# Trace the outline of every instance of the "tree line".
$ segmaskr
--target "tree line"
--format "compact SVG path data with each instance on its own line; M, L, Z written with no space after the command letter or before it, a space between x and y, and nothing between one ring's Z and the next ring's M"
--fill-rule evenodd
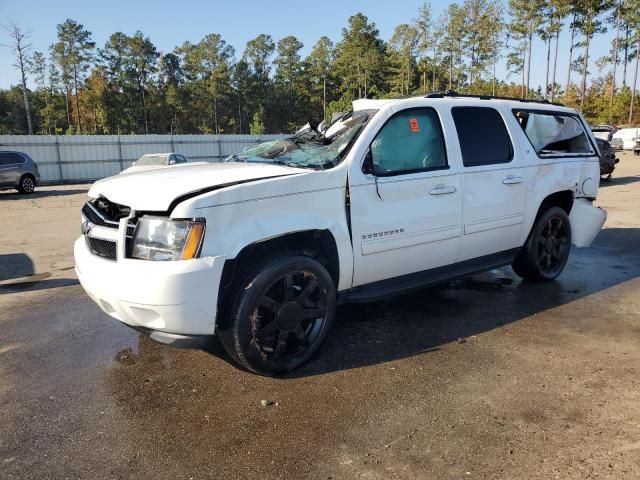
M12 50L21 83L0 92L0 133L26 134L235 133L289 133L309 121L319 121L336 111L348 110L353 99L366 97L383 98L423 94L429 91L450 89L469 94L484 94L545 99L578 108L591 123L640 124L637 96L638 64L640 60L640 0L507 0L466 0L452 4L436 19L428 2L424 2L409 22L396 26L390 39L383 39L375 24L360 12L350 17L337 44L324 35L316 42L307 57L300 54L304 46L294 35L275 40L264 32L248 42L240 54L217 33L210 33L196 43L186 41L167 53L160 52L151 39L139 31L132 36L115 31L101 47L96 45L89 30L71 18L57 26L57 36L47 52L32 51L28 30L16 25L5 26L7 43L2 45ZM607 31L614 32L609 53L592 60L592 47ZM544 85L534 88L531 84L531 70L545 71ZM565 72L558 69L558 52L565 48L569 61ZM538 39L545 43L544 56L535 56L532 46ZM495 65L504 60L507 67L506 78L497 78Z

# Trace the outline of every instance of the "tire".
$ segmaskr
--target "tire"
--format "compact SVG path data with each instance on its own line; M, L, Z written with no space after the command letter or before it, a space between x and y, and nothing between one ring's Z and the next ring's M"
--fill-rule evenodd
M33 176L29 175L23 175L20 180L17 190L21 193L26 194L30 194L34 192L35 188L35 180Z
M228 299L223 306L223 317L218 328L220 340L227 354L243 368L262 375L271 376L291 371L308 361L320 347L334 321L336 302L336 288L330 275L320 263L307 256L296 255L268 258L241 273L229 292Z
M556 278L563 270L567 262L571 247L571 228L569 218L566 212L558 207L551 207L539 215L525 243L511 265L517 275L525 279L535 281L550 281Z

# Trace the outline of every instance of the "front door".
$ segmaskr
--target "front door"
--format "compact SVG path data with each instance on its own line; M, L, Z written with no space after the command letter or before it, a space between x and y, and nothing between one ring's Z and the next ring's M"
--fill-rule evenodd
M435 109L423 107L401 110L390 117L380 129L371 144L364 165L365 175L350 179L350 193L354 262L353 286L358 286L434 268L453 263L458 249L462 231L462 194L459 174L449 164L440 119Z

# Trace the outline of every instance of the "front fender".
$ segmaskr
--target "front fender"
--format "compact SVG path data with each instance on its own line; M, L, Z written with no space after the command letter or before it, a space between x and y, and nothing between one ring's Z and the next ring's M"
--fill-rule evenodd
M247 246L287 234L312 230L327 230L333 235L337 249L340 268L338 290L343 290L351 287L353 267L353 257L345 207L345 188L336 187L319 191L292 194L276 197L216 206L201 211L207 219L207 233L203 247L203 255L223 255L229 259L233 259Z

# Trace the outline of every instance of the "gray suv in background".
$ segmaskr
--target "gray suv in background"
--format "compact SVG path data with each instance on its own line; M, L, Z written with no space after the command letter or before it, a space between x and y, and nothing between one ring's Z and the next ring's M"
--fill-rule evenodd
M26 154L21 152L7 151L0 151L0 189L7 188L15 188L22 193L33 193L40 179L38 168L35 162Z

